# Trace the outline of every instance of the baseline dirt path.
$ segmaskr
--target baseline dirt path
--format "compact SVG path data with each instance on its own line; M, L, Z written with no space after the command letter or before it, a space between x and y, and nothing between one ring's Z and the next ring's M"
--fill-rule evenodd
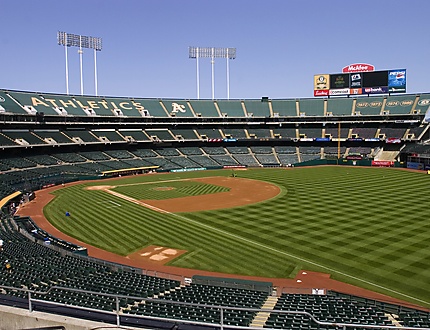
M192 277L194 275L215 276L229 278L239 278L243 279L270 282L280 290L284 289L287 292L311 293L311 288L317 288L336 291L402 305L427 311L430 310L417 305L348 284L331 279L330 274L321 273L304 270L298 273L295 279L255 277L204 271L170 266L164 264L158 260L152 260L148 258L142 258L143 250L125 257L97 248L80 241L61 232L49 223L43 213L43 207L56 196L50 193L63 187L55 186L36 192L36 198L22 207L17 214L21 216L30 216L41 229L45 230L54 236L87 248L89 256L109 261L143 269L168 276ZM180 212L177 208L182 205L181 211L196 211L201 207L202 201L197 201L203 197L212 197L214 204L214 209L217 202L213 195L179 198L183 201L174 207L172 201L157 201L157 207L164 208L168 207L170 212ZM259 193L250 187L258 181L223 177L215 178L198 179L204 182L222 185L240 181L246 188L242 190L243 196L239 197L244 205L250 199ZM269 185L278 189L276 193L274 189L266 187L270 194L266 194L266 199L279 193L279 187ZM104 185L108 184L114 186L117 178L100 181ZM81 182L67 184L72 186ZM152 199L151 204L155 205ZM251 185L246 182L251 181ZM183 203L185 198L187 202Z

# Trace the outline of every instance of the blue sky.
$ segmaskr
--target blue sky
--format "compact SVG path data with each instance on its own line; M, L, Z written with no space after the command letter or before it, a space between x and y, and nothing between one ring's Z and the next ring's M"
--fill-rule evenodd
M375 65L376 70L407 68L407 93L429 92L430 60L430 0L362 0L358 1L336 0L130 0L1 0L0 9L2 32L0 36L0 88L8 89L60 93L66 93L64 48L57 44L57 31L103 38L103 50L97 53L98 94L108 96L180 98L197 98L196 61L188 58L188 47L237 47L237 58L230 61L230 98L280 98L313 97L313 74L336 73L350 63L369 63ZM68 48L70 94L80 94L79 57L76 48ZM95 95L93 50L85 50L83 57L84 94ZM215 99L227 98L225 59L215 59ZM200 59L200 98L211 98L211 65L209 59Z

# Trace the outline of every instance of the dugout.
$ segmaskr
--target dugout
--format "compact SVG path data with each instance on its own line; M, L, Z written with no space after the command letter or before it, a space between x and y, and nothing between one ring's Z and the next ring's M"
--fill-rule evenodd
M273 282L267 282L248 280L239 279L235 278L230 278L214 277L199 275L194 275L192 278L192 283L223 287L230 288L236 288L250 290L265 292L271 295L273 288Z

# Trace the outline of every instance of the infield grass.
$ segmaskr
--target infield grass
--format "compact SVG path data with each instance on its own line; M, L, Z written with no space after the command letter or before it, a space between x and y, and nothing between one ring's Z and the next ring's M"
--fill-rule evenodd
M53 193L58 196L44 208L45 216L60 230L87 243L118 254L126 255L152 244L187 250L186 254L170 263L174 266L248 275L272 277L293 277L301 269L331 273L333 278L426 306L430 307L430 227L429 215L430 176L420 173L381 168L355 168L338 166L286 169L253 169L235 172L241 177L270 182L281 188L281 193L273 199L248 206L220 210L177 214L162 214L101 191L83 189L88 186L106 183L86 183L64 188ZM232 172L220 170L130 177L108 182L117 185L132 184L118 188L122 194L137 197L145 185L139 183L151 183L143 198L160 198L160 190L152 188L160 186L169 187L179 180L207 176L229 176ZM65 211L70 211L71 217L65 217Z

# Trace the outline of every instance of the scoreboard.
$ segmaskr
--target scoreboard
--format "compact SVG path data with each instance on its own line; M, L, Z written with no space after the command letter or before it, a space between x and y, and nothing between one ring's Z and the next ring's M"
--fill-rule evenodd
M394 70L360 72L356 72L332 74L322 74L314 76L314 96L328 96L349 95L372 94L401 93L406 93L406 69L396 69Z

